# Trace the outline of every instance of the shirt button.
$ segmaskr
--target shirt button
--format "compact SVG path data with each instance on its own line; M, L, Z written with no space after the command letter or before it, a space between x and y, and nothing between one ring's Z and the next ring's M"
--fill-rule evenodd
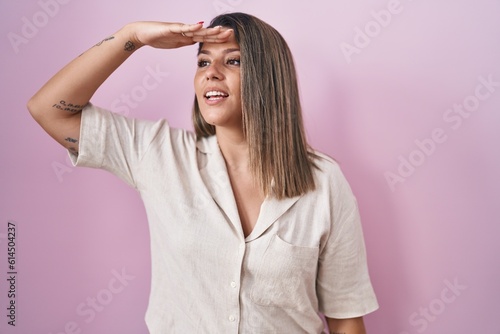
M229 315L229 320L230 322L234 322L235 320L235 318L232 314L230 317Z
M237 286L236 282L232 281L230 284L231 287L234 288Z

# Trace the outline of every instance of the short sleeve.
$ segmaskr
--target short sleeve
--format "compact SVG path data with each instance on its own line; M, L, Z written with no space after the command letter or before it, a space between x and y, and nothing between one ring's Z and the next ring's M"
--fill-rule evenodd
M78 157L69 151L70 158L75 166L80 166L105 169L119 177L132 187L136 188L135 173L143 157L146 153L152 141L161 133L165 134L169 129L167 122L163 120L152 122L153 121L131 119L111 112L93 105L89 103L83 110L80 130L79 147Z
M374 311L379 307L369 276L364 239L357 202L345 178L339 168L333 181L332 209L333 225L328 240L320 255L317 280L317 290L320 311L328 317L341 319L359 317Z

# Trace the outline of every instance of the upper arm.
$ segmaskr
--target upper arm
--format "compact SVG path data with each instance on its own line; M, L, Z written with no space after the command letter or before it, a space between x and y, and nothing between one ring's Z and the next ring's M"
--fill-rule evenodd
M363 317L356 317L358 318L340 319L326 318L328 325L330 334L366 334L366 330L364 324Z
M35 100L37 98L32 98L28 103L27 107L33 117L45 131L61 145L73 153L77 155L79 150L80 127L81 121L81 115L83 106L70 104L64 101L51 105L45 103L45 107Z

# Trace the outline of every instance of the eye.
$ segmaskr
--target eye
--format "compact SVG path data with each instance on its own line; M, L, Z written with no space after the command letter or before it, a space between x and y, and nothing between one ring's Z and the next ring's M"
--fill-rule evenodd
M205 67L209 65L209 62L205 60L199 60L197 64L199 68L200 67L201 69L201 67Z
M229 65L233 65L238 66L240 65L240 59L238 58L231 58L227 60L227 64Z

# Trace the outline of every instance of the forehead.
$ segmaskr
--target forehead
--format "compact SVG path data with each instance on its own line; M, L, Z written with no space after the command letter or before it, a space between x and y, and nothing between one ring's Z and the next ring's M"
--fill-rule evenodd
M238 44L233 34L229 39L227 42L221 43L208 43L206 42L202 44L202 46L199 51L199 54L209 54L207 55L223 54L240 51L239 45Z

